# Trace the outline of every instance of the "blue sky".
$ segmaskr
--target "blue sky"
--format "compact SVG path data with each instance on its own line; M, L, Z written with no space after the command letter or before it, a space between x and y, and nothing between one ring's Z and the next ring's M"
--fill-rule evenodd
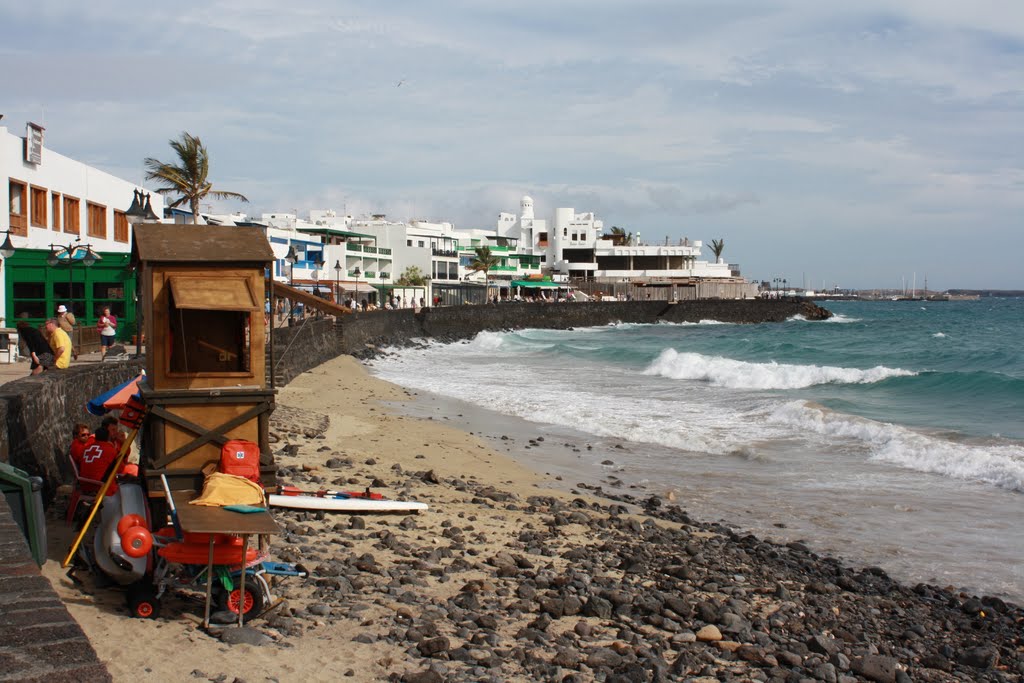
M1024 286L1024 2L924 0L842 2L803 0L474 2L384 2L231 0L185 1L154 8L110 0L76 3L0 3L0 57L5 65L0 110L9 129L20 134L27 119L44 123L49 148L129 179L141 179L143 157L171 160L167 141L184 130L200 136L210 149L214 185L248 195L252 204L214 203L215 211L266 212L330 208L351 213L454 221L458 227L493 227L498 211L517 211L521 195L533 196L539 217L551 217L555 207L571 206L654 241L723 238L726 257L749 277L852 287L898 287L904 277L936 288Z

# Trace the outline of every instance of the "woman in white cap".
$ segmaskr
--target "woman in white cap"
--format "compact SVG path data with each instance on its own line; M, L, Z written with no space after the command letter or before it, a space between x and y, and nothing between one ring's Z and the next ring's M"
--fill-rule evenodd
M60 304L57 308L57 320L59 327L67 333L69 338L73 338L73 333L76 323L76 319L74 315L64 304ZM77 348L73 348L72 355L73 359L77 360Z

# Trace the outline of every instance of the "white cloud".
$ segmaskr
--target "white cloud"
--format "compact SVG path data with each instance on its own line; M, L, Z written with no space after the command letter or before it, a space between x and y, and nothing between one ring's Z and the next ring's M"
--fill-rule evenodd
M134 178L144 156L166 156L168 140L186 129L201 136L214 154L214 182L252 197L251 211L327 207L489 226L500 210L516 211L521 194L533 195L541 212L568 205L644 234L726 239L747 273L831 260L838 280L890 276L895 264L880 256L877 242L898 234L921 258L947 265L958 250L951 240L931 240L936 231L952 236L963 225L997 246L995 260L973 270L978 285L1024 286L1011 254L1019 253L1024 99L1024 3L944 0L866 0L857 3L641 0L401 3L235 0L145 6L117 0L76 3L44 1L0 8L0 51L6 66L4 123L16 131L25 119L45 119L48 143L57 151Z

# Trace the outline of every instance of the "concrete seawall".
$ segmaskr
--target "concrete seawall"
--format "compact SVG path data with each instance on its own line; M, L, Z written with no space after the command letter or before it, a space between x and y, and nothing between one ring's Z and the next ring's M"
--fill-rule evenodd
M780 300L704 300L668 304L662 301L598 302L563 304L512 303L493 305L426 308L416 314L410 309L364 313L345 316L337 322L309 320L295 327L276 329L274 369L278 385L284 385L297 375L339 355L346 354L362 357L374 356L381 348L406 346L418 339L448 342L471 338L480 332L531 328L554 329L601 326L614 323L698 322L707 319L736 323L781 322L795 315L802 315L810 319L824 319L831 315L828 311L802 299Z
M480 332L532 328L555 329L598 326L614 323L696 322L707 319L738 323L780 322L798 314L811 318L829 317L830 313L805 300L755 300L704 300L668 304L658 301L596 302L565 304L509 304L428 308L416 313L409 309L370 312L345 316L339 321L309 319L294 327L274 331L275 346L274 369L277 386L287 384L292 378L340 355L371 356L383 348L407 346L420 338L448 342L471 338ZM0 460L46 479L46 500L50 500L56 485L71 480L66 454L73 422L82 421L96 427L100 420L86 413L83 406L90 399L137 374L143 365L143 359L72 366L69 370L20 379L0 386Z

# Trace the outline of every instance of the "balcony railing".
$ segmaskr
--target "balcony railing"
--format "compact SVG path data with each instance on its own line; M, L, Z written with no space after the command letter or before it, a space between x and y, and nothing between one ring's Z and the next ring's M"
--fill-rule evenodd
M377 252L382 255L391 255L393 251L389 248L377 248Z
M356 243L348 242L346 245L346 249L350 251L362 252L363 250L362 245Z
M378 252L378 248L373 246L365 246L361 249L366 253L376 253Z
M433 248L432 251L432 256L454 257L458 257L458 252L454 250L449 250Z

